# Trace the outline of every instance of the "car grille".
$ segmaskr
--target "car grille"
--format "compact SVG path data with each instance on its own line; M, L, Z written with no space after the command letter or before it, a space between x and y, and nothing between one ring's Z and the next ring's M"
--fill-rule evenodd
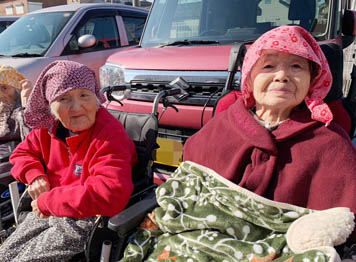
M174 101L175 104L192 105L204 105L213 106L218 98L221 94L224 86L221 84L209 84L193 83L189 83L189 88L185 90L190 94L187 98L179 101ZM154 82L134 81L129 85L131 86L130 93L128 97L130 99L146 101L153 101L155 97L160 91L165 90L171 89L168 83L160 82Z

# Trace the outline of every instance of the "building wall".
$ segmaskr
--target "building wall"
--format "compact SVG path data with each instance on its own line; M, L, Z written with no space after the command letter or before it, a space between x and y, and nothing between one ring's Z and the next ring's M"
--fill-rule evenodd
M14 16L21 16L27 13L32 10L31 9L31 3L36 3L41 4L43 5L32 5L33 6L38 6L35 8L39 8L42 6L42 8L59 5L66 4L67 4L67 0L33 0L29 1L25 0L17 0L13 1L9 0L2 0L4 1L0 1L0 16L7 16L5 15ZM12 10L12 14L7 14L6 9L9 10L13 9Z
M119 3L132 2L132 0L67 0L68 5L69 4L86 3Z
M26 0L10 1L6 0L0 2L0 15L3 16L7 15L8 16L20 16L26 13L27 7L27 1ZM20 6L22 5L23 7L23 12L24 13L20 14L16 12L16 6ZM12 14L8 13L6 13L6 7L8 10L12 10Z
M67 4L71 4L86 3L101 3L104 1L102 0L67 0Z
M38 2L43 2L43 8L49 7L52 6L63 5L67 4L67 0L41 0Z
M136 6L149 7L151 4L151 2L145 0L141 1L137 0L67 0L68 4L87 3L118 3L132 5L133 1Z

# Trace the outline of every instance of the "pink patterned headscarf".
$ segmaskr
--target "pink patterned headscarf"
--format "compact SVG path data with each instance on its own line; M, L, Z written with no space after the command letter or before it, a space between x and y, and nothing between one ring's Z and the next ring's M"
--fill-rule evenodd
M247 108L251 108L256 104L252 92L248 91L247 81L246 81L253 67L262 54L262 50L269 49L275 50L300 56L314 62L314 63L318 65L316 75L311 84L307 95L305 98L305 102L312 114L313 119L329 125L333 118L332 113L328 106L323 100L330 90L332 83L332 76L326 57L316 41L310 33L301 27L297 26L281 26L267 32L260 37L249 47L244 60L242 70L241 91Z
M71 90L81 88L90 90L95 93L101 103L105 102L105 98L101 93L96 81L95 74L91 69L84 65L76 62L64 60L59 60L50 64L43 70L38 78L29 98L24 114L27 125L35 129L44 128L48 128L51 133L55 120L55 119L50 110L50 105L55 99Z

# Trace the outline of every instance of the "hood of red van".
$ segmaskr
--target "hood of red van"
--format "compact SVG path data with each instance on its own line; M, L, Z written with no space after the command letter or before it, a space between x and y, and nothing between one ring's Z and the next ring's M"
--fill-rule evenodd
M152 48L142 48L138 47L130 50L120 51L112 55L108 58L107 62L120 65L127 69L150 70L168 70L177 71L181 70L188 71L227 71L231 46L227 45L223 46L193 46Z

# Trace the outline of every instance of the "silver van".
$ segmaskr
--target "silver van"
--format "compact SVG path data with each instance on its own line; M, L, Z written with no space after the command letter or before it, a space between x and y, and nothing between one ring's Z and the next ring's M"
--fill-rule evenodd
M20 18L6 30L0 34L0 64L5 65L9 65L15 68L34 83L43 68L52 62L60 59L76 61L86 65L93 69L98 77L99 68L105 63L106 58L120 49L138 44L148 13L147 9L118 4L72 4L46 8L34 11Z

